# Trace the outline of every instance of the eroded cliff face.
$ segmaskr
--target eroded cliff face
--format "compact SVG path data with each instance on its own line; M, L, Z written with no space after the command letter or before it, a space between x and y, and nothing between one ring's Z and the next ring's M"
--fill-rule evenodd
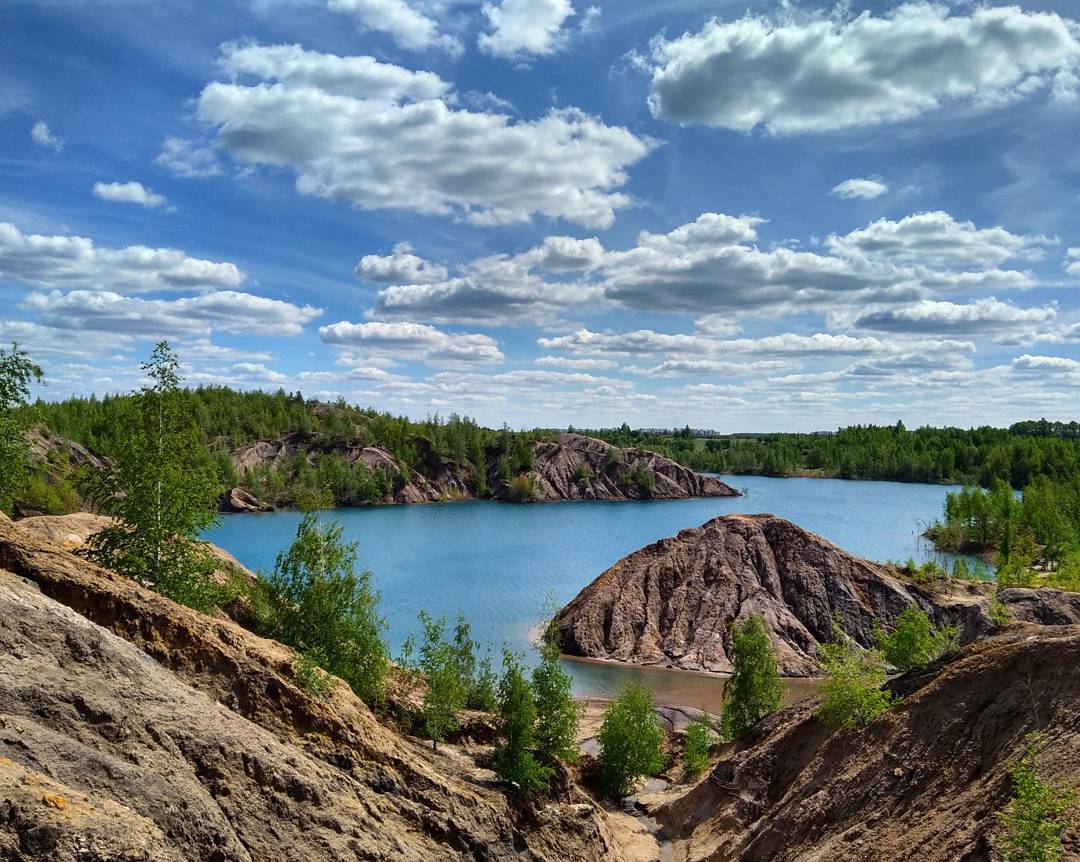
M816 701L803 702L765 719L691 791L655 811L674 857L689 862L785 862L789 860L843 860L847 862L988 862L996 824L994 815L1012 796L1007 766L1024 755L1028 733L1038 732L1042 737L1041 778L1074 788L1080 784L1080 627L1012 626L927 670L902 677L892 683L905 698L862 731L829 733L814 715ZM1080 810L1074 810L1063 840L1067 860L1080 858Z
M465 749L447 746L438 754L388 728L341 683L328 702L313 700L292 683L292 651L254 635L228 620L203 616L98 567L0 517L0 858L96 862L108 860L287 860L573 860L614 859L617 844L605 815L575 790L544 806L519 806Z
M963 643L991 631L988 609L992 585L953 580L923 588L897 580L885 567L857 557L782 518L766 515L727 515L644 548L620 560L585 588L558 615L564 651L570 655L730 673L731 623L759 614L777 650L781 674L788 676L812 676L820 670L815 656L818 645L830 639L833 616L837 616L845 630L864 646L871 645L875 619L888 628L908 605L918 603L940 624L956 625ZM1045 623L1080 623L1080 595L1048 590L1007 590L1001 596L1014 619Z

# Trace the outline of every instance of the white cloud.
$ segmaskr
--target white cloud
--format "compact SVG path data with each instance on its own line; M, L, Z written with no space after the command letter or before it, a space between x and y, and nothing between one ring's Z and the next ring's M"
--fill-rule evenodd
M62 152L64 147L64 143L59 137L52 133L47 123L43 121L39 120L33 126L31 130L31 139L38 145L58 153Z
M299 193L346 201L365 209L402 209L429 215L453 215L482 226L526 222L535 214L598 227L610 227L616 210L632 204L630 197L615 190L627 181L626 168L644 157L655 144L623 128L611 127L574 108L555 109L537 120L518 122L504 114L456 109L449 97L414 99L402 89L400 101L387 101L384 87L373 100L314 83L336 75L350 58L304 52L304 73L299 78L289 52L281 56L270 53L258 54L260 64L250 63L268 83L251 84L213 82L206 87L198 99L198 117L217 128L217 144L242 163L292 167Z
M130 203L152 209L166 206L168 202L165 196L155 193L136 181L130 181L126 183L105 183L97 182L93 187L94 195L103 201Z
M554 367L575 370L609 370L619 367L619 363L613 360L594 358L573 358L548 355L535 359L534 364L547 367Z
M235 291L219 291L170 300L135 298L108 291L74 290L67 292L32 293L21 302L23 308L36 314L40 323L51 328L72 331L112 332L139 337L178 337L190 335L209 335L212 331L270 336L289 336L299 334L304 326L322 313L320 309Z
M920 335L949 334L967 337L1023 333L1033 337L1038 328L1054 322L1059 314L1054 306L1023 308L990 297L975 300L966 304L943 301L925 300L912 304L889 307L874 307L829 316L831 326Z
M840 183L831 190L831 194L840 198L848 200L856 199L861 200L873 200L889 192L889 185L877 179L867 178L851 178Z
M1076 247L1072 247L1067 250L1064 266L1066 272L1071 275L1080 275L1080 248Z
M497 3L485 3L483 8L490 30L478 36L478 44L481 50L495 56L509 58L521 58L531 56L548 56L560 50L566 43L567 35L563 27L564 22L576 13L570 0L501 0Z
M550 236L545 238L541 245L517 256L516 260L527 266L538 267L556 272L567 271L587 271L593 269L601 263L604 250L599 240L595 237L580 239L567 236Z
M37 288L88 288L129 292L143 292L165 290L209 290L238 287L245 278L236 265L230 262L215 262L190 257L178 250L132 246L116 249L96 247L91 239L77 236L47 236L22 233L14 224L0 223L0 281L16 282Z
M163 143L162 152L155 158L155 163L164 167L177 176L189 178L203 178L220 175L223 171L216 152L209 146L190 140L169 136Z
M409 322L392 323L380 322L354 323L343 321L319 327L319 336L324 343L361 350L372 355L400 359L416 360L435 365L465 365L477 363L500 363L505 358L494 339L487 335L446 333L431 326Z
M825 243L834 254L856 259L864 258L931 267L995 267L1011 259L1037 260L1043 256L1047 247L1057 242L1044 236L1028 236L1013 234L1001 226L979 230L971 221L959 222L946 212L937 211L910 215L898 221L883 219L843 236L831 235Z
M866 12L844 20L817 15L803 20L748 15L734 22L709 21L701 30L669 41L661 35L652 41L650 58L652 81L649 105L656 116L682 123L698 123L744 131L762 127L773 134L815 133L912 119L941 107L957 104L991 107L1048 88L1053 80L1060 91L1069 89L1067 77L1055 81L1057 75L1074 69L1080 61L1077 24L1054 13L1027 12L1016 6L976 6L967 14L957 14L945 3L913 2L900 5L881 17Z
M394 283L423 284L444 281L448 278L448 272L446 268L423 259L413 253L414 249L410 243L402 242L395 245L392 254L388 256L365 255L356 266L355 273L364 281L376 283Z
M327 0L327 6L330 10L350 15L363 28L387 33L402 47L417 51L432 47L439 47L453 52L460 51L460 44L450 36L438 33L438 23L403 0Z

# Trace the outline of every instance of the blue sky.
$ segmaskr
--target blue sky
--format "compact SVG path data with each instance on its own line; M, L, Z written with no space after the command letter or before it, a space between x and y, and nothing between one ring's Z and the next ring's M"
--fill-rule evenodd
M683 426L738 430L812 430L859 422L1002 424L1029 417L1075 419L1080 401L1080 150L1080 26L1068 3L581 2L577 0L239 0L212 4L147 0L8 0L0 18L0 341L20 341L47 369L46 397L131 389L153 341L167 337L180 352L188 381L303 391L412 415L465 412L488 424Z

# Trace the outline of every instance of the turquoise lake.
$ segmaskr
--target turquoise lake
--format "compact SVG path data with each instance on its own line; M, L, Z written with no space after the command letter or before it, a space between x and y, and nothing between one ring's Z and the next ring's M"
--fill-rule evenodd
M436 616L467 612L476 639L497 654L504 642L521 652L528 648L529 634L550 594L560 606L619 558L649 543L730 512L776 514L829 539L846 550L874 560L948 558L934 552L920 536L927 523L939 515L949 486L816 479L727 476L723 479L746 494L737 498L703 498L678 501L574 502L521 505L482 501L333 510L324 516L341 521L346 539L358 542L361 564L373 572L394 655L407 635L417 630L416 615L422 608ZM659 702L715 708L723 679L690 673L567 661L578 693L606 697L633 678L649 684ZM272 569L276 554L291 543L300 515L294 511L253 515L227 515L205 536L257 571Z

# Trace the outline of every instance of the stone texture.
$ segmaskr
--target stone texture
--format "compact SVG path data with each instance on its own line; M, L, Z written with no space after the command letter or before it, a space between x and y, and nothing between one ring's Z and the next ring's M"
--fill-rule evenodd
M993 588L988 584L954 580L923 587L899 581L885 567L857 557L782 518L766 515L726 515L648 546L620 560L591 583L559 615L564 651L571 655L730 673L731 624L759 613L777 650L782 675L808 676L817 674L816 647L830 638L833 617L837 615L844 629L862 645L871 645L874 620L889 627L908 604L918 603L941 625L957 625L962 643L971 641L992 629L987 611ZM1002 597L1014 619L1045 623L1080 623L1080 595L1051 590L1007 590Z

